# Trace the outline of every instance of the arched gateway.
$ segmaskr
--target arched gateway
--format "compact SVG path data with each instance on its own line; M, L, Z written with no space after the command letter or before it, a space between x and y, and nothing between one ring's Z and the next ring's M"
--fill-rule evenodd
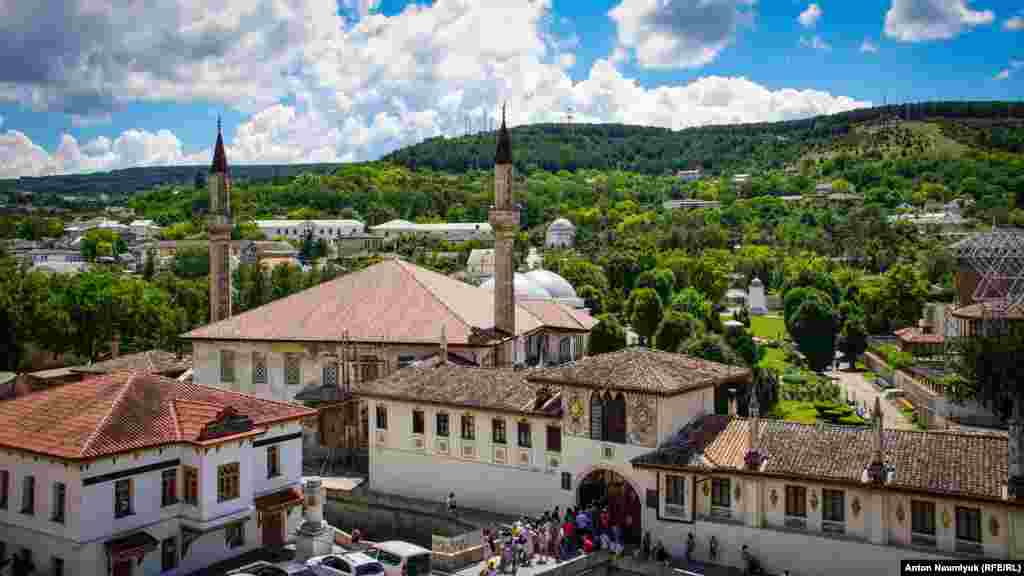
M577 504L584 509L595 503L601 508L607 507L611 520L611 525L617 524L622 527L626 544L639 544L642 536L642 509L640 497L630 482L619 473L608 469L594 469L585 476L578 485Z

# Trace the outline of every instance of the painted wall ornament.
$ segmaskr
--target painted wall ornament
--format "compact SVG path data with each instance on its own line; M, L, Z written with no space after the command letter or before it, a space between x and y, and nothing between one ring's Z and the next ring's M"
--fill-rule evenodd
M861 505L858 497L855 496L852 502L851 506L853 513L854 517L858 516L861 509Z
M898 523L902 526L905 518L905 514L902 502L898 502L896 510L896 516Z
M703 494L705 497L709 495L710 489L708 483L709 482L704 482L703 485L702 490Z
M991 515L989 524L990 532L993 537L998 537L999 533L999 524L997 518Z
M629 420L628 427L633 443L649 446L654 446L657 440L655 431L656 409L653 399L647 396L639 394L632 394L627 398Z
M586 410L583 401L578 393L573 393L569 402L569 432L574 435L579 435L583 433L584 429L583 423Z
M944 529L949 529L952 521L951 516L948 509L944 509L942 515L942 521Z
M817 509L818 501L818 499L815 491L812 489L810 496L810 503L812 511Z
M770 501L773 508L775 508L779 498L777 490L773 488L771 491L770 496Z
M741 491L741 484L737 482L734 492L736 501L740 501L741 499L742 492Z

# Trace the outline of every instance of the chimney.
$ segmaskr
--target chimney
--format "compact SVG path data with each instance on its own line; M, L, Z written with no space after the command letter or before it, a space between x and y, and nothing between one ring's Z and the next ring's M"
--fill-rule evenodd
M442 323L441 327L440 344L440 360L439 365L448 365L448 344L446 334L446 325Z
M883 435L884 431L883 420L880 398L876 396L873 417L874 422L873 437L873 454L871 462L865 471L865 481L869 483L880 484L885 484L887 481L887 468L885 464L883 448Z
M111 352L111 358L115 358L119 357L120 353L120 339L119 334L115 332L112 337L110 344Z
M758 394L756 387L750 391L749 410L749 445L745 460L746 467L757 471L761 467L763 460L763 455L760 449L760 433L761 424L759 414Z
M736 388L729 388L728 391L729 395L728 406L728 414L733 417L737 416L737 409Z

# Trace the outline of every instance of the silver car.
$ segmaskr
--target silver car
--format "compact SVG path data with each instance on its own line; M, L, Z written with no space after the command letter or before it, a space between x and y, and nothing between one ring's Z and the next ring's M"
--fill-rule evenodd
M315 572L304 564L297 562L291 562L280 564L274 564L264 561L258 561L232 571L225 576L316 576Z
M363 553L356 552L345 554L332 554L314 557L306 561L306 566L313 570L317 576L384 576L384 566L378 561Z

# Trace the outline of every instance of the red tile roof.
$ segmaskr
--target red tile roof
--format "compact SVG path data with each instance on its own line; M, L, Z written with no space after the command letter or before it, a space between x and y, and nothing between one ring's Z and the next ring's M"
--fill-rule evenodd
M1000 500L1008 475L1008 441L1006 436L886 429L883 433L883 449L886 464L894 466L894 472L887 486L942 495L953 495ZM759 473L800 479L860 483L865 469L872 461L875 430L868 427L828 425L810 425L777 420L761 420L761 447L767 458L767 463ZM744 469L744 458L749 446L749 419L718 415L709 415L700 418L686 427L669 443L653 452L634 459L633 464L638 467L665 467L703 471L737 472Z
M105 373L120 370L136 370L167 375L175 375L180 374L192 367L192 358L186 354L180 357L174 353L156 349L122 356L88 365L73 367L72 370L76 372Z
M635 347L587 357L559 367L541 368L531 372L529 379L557 384L595 388L640 391L666 395L671 395L724 383L748 381L752 375L749 369L717 363L681 354Z
M493 292L468 284L397 259L392 259L330 281L255 309L197 329L184 335L188 339L294 341L342 341L346 336L355 341L406 343L438 343L440 335L440 324L445 324L448 343L458 345L485 344L472 337L474 328L486 331L494 327ZM518 303L516 321L517 332L524 334L542 327L550 320L552 328L583 330L578 314L561 315L556 319L548 306L543 307L545 320L540 319L522 303Z
M942 344L944 341L944 335L940 333L925 334L919 328L913 327L908 327L895 331L894 333L900 341L915 344Z
M185 442L196 443L203 425L215 419L224 408L231 407L242 415L250 417L256 427L312 416L317 412L295 404L261 399L246 394L183 382L137 371L118 371L34 393L0 404L0 446L70 459L87 459L138 449Z

